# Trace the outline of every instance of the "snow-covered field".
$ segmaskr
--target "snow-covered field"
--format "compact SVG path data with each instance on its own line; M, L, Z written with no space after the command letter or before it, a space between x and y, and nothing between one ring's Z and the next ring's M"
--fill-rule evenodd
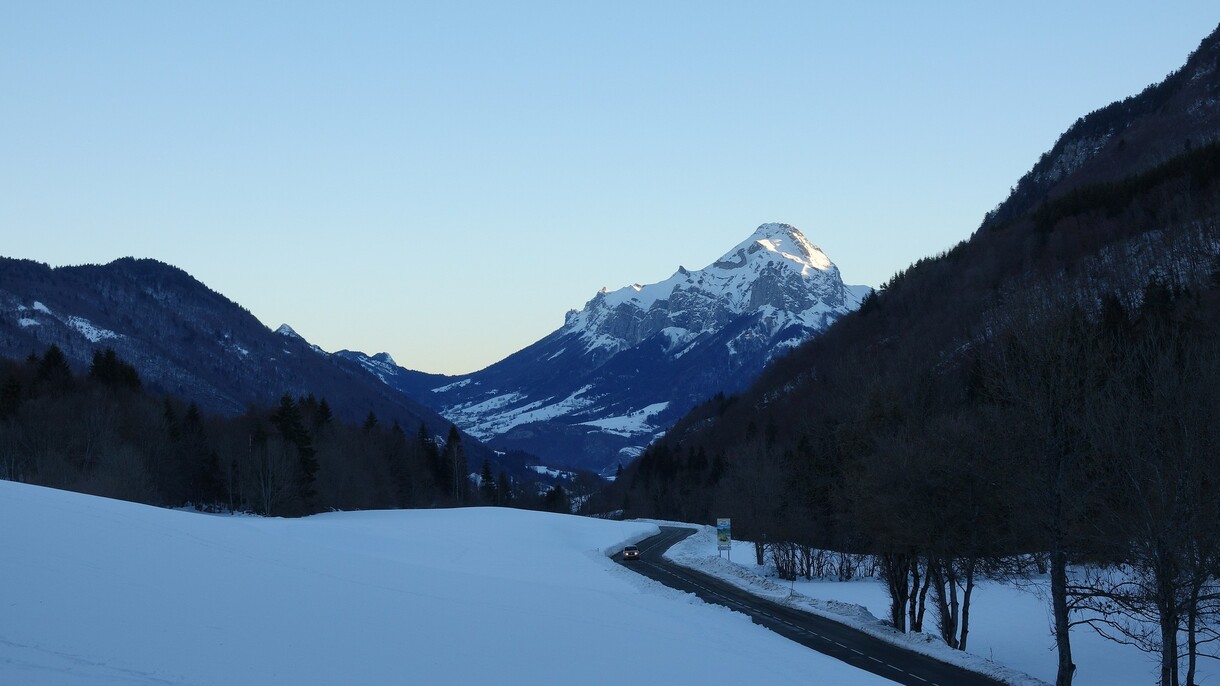
M72 686L78 684L604 684L625 682L689 684L808 683L855 685L890 683L797 645L752 624L745 616L663 587L611 562L606 553L655 531L655 525L492 508L341 513L291 520L217 516L166 510L0 480L0 684Z
M1031 581L1026 589L984 580L976 585L972 598L968 656L947 648L937 636L931 608L925 622L924 636L900 635L876 618L888 616L889 599L884 585L875 578L844 582L821 580L788 582L776 578L771 562L759 568L755 563L753 543L734 541L730 561L717 553L715 527L700 526L697 534L672 547L665 557L681 564L727 580L758 595L784 601L839 620L876 635L975 670L990 673L1010 683L1031 686L1055 681L1056 659L1049 612L1048 587L1045 579ZM1076 627L1072 633L1073 658L1078 667L1074 683L1079 686L1151 685L1157 683L1157 665L1153 657L1134 648L1103 639L1087 626ZM1220 664L1213 660L1200 659L1198 680L1199 684L1220 684Z

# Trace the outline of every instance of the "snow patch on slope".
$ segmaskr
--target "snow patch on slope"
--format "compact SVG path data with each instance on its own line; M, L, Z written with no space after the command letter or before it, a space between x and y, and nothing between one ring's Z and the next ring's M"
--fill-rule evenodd
M68 316L65 321L70 326L76 330L93 343L97 343L103 340L120 338L120 335L114 332L94 325L88 320L84 318L76 316Z
M476 403L445 408L443 414L479 440L487 440L523 424L554 419L590 407L596 400L584 396L593 387L587 384L561 400L547 404L552 398L532 401L522 405L512 406L528 397L518 392L501 394Z
M557 469L543 465L527 465L527 469L531 470L538 474L548 476L552 478L561 479L572 481L577 477L576 473L569 471Z
M469 385L472 383L472 379L467 378L456 382L439 387L431 389L431 392L436 393L443 393L457 388L461 388Z
M666 352L674 355L675 359L681 357L689 348L690 343L694 342L701 334L679 327L666 327L659 332L667 339Z
M626 437L655 431L656 427L649 424L647 420L653 416L662 412L671 404L667 402L656 403L623 415L584 422L580 425L596 427L606 432Z

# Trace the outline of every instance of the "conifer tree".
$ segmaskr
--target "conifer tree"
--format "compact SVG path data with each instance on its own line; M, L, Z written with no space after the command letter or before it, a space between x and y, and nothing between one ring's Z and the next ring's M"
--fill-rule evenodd
M180 438L180 429L176 412L170 399L167 396L163 401L163 405L162 416L166 431L171 441L176 443Z
M22 395L23 389L21 384L15 376L10 375L2 388L0 388L0 420L6 419L15 416L20 408L22 401Z
M231 459L225 482L225 489L228 500L228 508L229 512L233 512L243 505L240 492L241 486L241 472L236 457Z
M395 418L390 431L392 438L386 445L382 453L386 459L390 476L395 488L395 504L398 508L414 506L414 483L409 465L410 457L410 447L399 421Z
M300 464L301 474L299 486L299 494L307 509L312 510L315 494L314 485L319 466L316 456L316 451L312 443L312 438L305 426L299 408L291 396L286 394L281 399L280 405L271 418L271 422L279 431L284 440L296 448Z
M510 506L514 499L511 480L505 471L501 470L498 477L496 493L497 497L497 504L503 506Z
M455 425L451 425L446 444L446 452L447 462L451 465L453 481L452 486L452 496L456 505L463 505L467 499L467 479L468 467L465 453L460 434Z
M426 425L421 422L417 435L417 441L420 452L433 477L436 490L442 494L450 492L452 477L449 463L441 454L435 442L431 437Z
M556 484L545 496L543 502L543 506L546 511L558 513L571 514L571 504L568 496L565 492L561 485Z
M37 375L40 380L57 380L71 377L71 371L65 355L57 345L52 344L38 362ZM37 359L35 355L31 359Z
M202 423L201 414L198 406L195 401L191 401L184 417L185 426L190 430L201 430Z
M489 504L497 504L497 485L492 473L488 459L484 457L480 481L480 494L484 503Z
M328 425L332 421L333 417L331 409L327 400L324 397L319 401L316 413L314 414L313 423L315 431L319 430L324 426Z
M113 348L108 347L103 351L94 351L89 372L91 378L110 388L124 388L132 390L137 390L141 388L142 384L137 371L135 367L119 359Z
M36 360L36 378L40 385L51 390L54 396L70 390L74 387L74 379L66 357L60 348L56 345L52 344L41 358L32 355L32 360Z
M192 401L189 405L182 422L183 449L188 460L192 475L190 486L190 497L197 504L219 504L224 494L224 481L217 452L209 446L203 425L200 411L197 404Z

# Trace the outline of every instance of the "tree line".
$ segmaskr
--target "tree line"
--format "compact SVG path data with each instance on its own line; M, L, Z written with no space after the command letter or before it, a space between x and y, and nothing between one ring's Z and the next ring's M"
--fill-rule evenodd
M527 492L518 480L484 460L472 479L460 431L451 426L447 436L432 436L424 424L408 429L394 420L385 425L372 411L361 425L350 425L335 418L325 397L284 395L276 407L252 407L238 417L208 416L193 402L153 394L143 387L138 371L109 349L95 351L87 373L75 374L62 351L54 345L21 361L0 359L0 474L1 478L160 506L251 512L278 516L298 516L336 509L341 510L495 505L569 511L568 497L559 486L544 494Z

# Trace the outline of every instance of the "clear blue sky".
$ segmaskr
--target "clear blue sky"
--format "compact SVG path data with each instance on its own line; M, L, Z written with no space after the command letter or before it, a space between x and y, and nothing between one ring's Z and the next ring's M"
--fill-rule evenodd
M679 266L700 269L769 220L793 223L836 262L848 282L877 285L911 262L964 239L1075 118L1164 78L1220 21L1216 0L1189 2L742 3L738 2L435 2L0 2L0 254L56 264L105 263L120 256L151 257L179 266L275 327L284 322L326 350L388 351L405 367L444 373L473 372L553 331L600 288L664 280Z

